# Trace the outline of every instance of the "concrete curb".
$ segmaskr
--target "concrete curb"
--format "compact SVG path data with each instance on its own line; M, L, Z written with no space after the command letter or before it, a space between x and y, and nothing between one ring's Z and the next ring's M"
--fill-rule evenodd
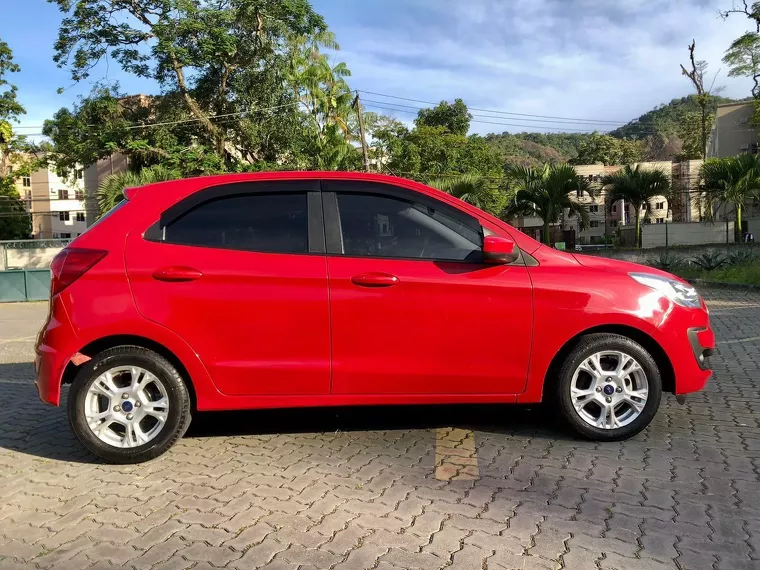
M694 285L699 285L703 286L735 289L744 290L760 291L760 286L756 285L736 283L722 282L709 281L701 279L687 279L686 281Z

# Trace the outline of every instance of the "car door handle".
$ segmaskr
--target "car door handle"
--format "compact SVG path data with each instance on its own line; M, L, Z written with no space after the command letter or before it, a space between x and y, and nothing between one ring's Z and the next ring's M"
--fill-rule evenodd
M184 282L196 280L202 276L202 273L198 270L188 267L176 266L174 267L167 267L157 270L153 274L153 278L160 281L173 282Z
M399 283L399 278L391 274L376 272L370 272L357 275L351 278L352 283L359 286L366 287L387 287L395 285Z

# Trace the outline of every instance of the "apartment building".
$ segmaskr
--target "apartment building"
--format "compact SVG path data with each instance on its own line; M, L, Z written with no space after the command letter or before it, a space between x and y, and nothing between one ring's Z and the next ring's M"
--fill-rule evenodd
M20 177L16 181L16 188L31 218L33 239L72 239L84 232L98 217L97 190L103 179L110 174L125 170L128 165L127 156L115 154L86 168L76 170L68 177L59 177L53 165L36 170L29 176Z
M760 141L757 127L751 124L751 119L754 112L754 102L750 101L738 102L718 105L716 110L715 121L711 130L708 146L708 156L722 158L736 156L743 153L757 154Z
M66 239L76 237L86 230L87 224L87 211L85 203L84 174L82 169L77 169L69 179L58 176L51 164L49 167L36 170L31 175L19 178L15 183L32 221L32 238L37 239Z

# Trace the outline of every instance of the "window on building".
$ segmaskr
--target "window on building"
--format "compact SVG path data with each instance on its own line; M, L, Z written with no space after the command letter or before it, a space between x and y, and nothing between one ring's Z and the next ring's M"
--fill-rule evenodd
M52 235L53 239L57 239L60 238L60 234L56 232L53 232Z
M655 209L660 210L664 209L665 205L665 202L657 202L655 208Z
M76 179L80 180L83 179L83 169L77 169L76 172Z
M588 180L591 181L593 180L593 175L591 174L588 175Z
M58 192L58 199L63 200L67 199L69 198L69 194L67 189L59 189Z
M84 198L84 190L82 189L76 189L75 192L75 198L78 200L83 200Z
M61 239L70 239L72 234L69 232L62 232L60 235Z
M610 222L610 226L613 227L617 227L618 225L618 220L611 220Z
M577 198L582 198L584 195L584 190L576 190L576 194Z
M170 243L261 252L288 253L306 253L308 249L307 197L305 192L291 193L238 195L216 199L201 204L170 223L165 229L165 240Z
M589 212L592 213L598 213L599 209L599 206L597 205L590 205L589 208Z
M393 197L369 194L337 194L345 255L359 257L375 257L438 260L467 260L479 255L482 245L482 238L480 232L456 219L426 205Z
M62 221L69 221L70 219L70 212L66 211L59 211L59 220Z
M25 187L31 187L31 177L29 176L23 176L22 179L22 186Z
M599 221L595 220L593 220L589 222L590 227L593 228L598 228L600 224L599 225Z
M663 224L665 221L665 219L663 218L658 218L657 220L656 218L656 223L659 224Z
M613 204L611 208L611 211L614 213L618 212L617 211L617 204Z
M25 192L25 196L26 200L31 200L32 198L32 194L31 190L26 190Z
M85 216L84 212L77 212L76 215L76 221L79 222L85 222Z

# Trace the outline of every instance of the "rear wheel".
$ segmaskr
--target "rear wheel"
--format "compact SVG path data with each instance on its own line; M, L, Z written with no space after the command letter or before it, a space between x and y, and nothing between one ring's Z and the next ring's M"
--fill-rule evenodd
M68 398L68 417L71 428L82 443L94 454L111 463L137 463L152 459L168 450L185 432L190 422L190 400L187 388L176 369L165 358L150 350L135 346L121 346L104 351L82 366L73 383Z
M662 390L660 373L652 356L640 345L631 339L620 335L610 334L592 334L582 338L567 356L560 370L557 386L557 398L563 417L578 433L590 439L602 441L614 441L629 438L643 430L655 416L660 403Z

